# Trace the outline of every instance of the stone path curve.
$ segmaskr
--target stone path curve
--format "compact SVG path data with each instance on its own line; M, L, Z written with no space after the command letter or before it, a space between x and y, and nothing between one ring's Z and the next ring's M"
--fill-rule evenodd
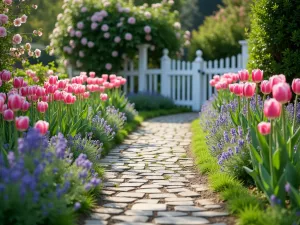
M136 132L132 133L124 143L111 151L108 156L101 160L101 164L106 168L105 178L103 192L99 207L94 210L94 212L89 219L85 220L85 225L128 225L175 224L187 225L194 224L203 224L226 225L225 223L214 223L216 217L221 218L228 215L225 211L220 211L221 206L216 204L212 199L202 199L201 194L209 189L203 184L192 185L190 181L197 175L190 169L194 166L193 159L187 157L187 150L191 142L190 122L196 118L198 114L192 113L181 114L156 118L143 123Z

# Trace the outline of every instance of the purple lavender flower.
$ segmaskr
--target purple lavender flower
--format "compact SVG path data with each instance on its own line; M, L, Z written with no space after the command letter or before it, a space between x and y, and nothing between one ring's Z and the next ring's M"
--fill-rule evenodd
M74 205L74 210L77 210L81 208L81 204L78 202L77 201Z

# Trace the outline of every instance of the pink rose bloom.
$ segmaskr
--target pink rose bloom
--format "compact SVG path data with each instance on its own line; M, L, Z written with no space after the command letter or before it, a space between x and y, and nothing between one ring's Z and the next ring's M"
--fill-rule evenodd
M20 34L17 34L13 36L12 40L13 44L20 44L22 42L22 38Z
M27 22L27 18L29 18L24 14L21 18L21 23L26 23Z
M104 38L109 39L110 35L111 34L107 32L105 33L104 34Z
M113 57L117 57L118 56L118 52L117 51L113 51L112 54Z
M91 48L93 48L95 44L94 43L94 42L89 41L88 43L88 47Z
M84 23L82 22L78 22L77 25L78 30L79 29L83 29L84 27Z
M20 27L22 23L20 18L16 18L13 23L14 23L14 26L19 27Z
M133 39L131 38L133 38L131 33L126 33L125 36L125 40L129 41Z
M82 36L82 32L80 31L76 31L75 33L76 37L81 38Z
M83 51L79 51L79 55L82 59L85 55Z
M109 30L109 26L107 24L103 24L101 27L101 29L104 33L105 32Z
M37 49L34 51L34 53L37 59L38 58L41 56L41 50Z
M7 35L6 29L4 27L0 27L0 37L6 37Z
M115 43L119 43L121 40L122 39L118 36L117 35L114 39L114 40Z
M4 14L0 14L0 24L7 24L8 20L8 16Z
M103 10L101 10L99 14L100 15L103 17L107 17L108 15L107 11Z
M7 5L11 5L12 4L12 0L3 0L3 2Z
M127 22L130 24L135 24L136 23L136 19L133 17L129 17Z
M151 41L152 40L152 36L148 34L145 36L145 38L147 41Z
M97 23L93 22L91 25L91 29L93 30L97 29L98 25Z
M83 45L87 45L88 41L87 38L82 38L81 41L82 46Z
M105 65L105 67L107 70L111 70L112 68L112 64L108 63Z
M147 25L147 26L144 27L144 32L148 34L151 33L151 27Z
M150 19L151 17L151 13L149 12L145 12L144 14L147 19Z

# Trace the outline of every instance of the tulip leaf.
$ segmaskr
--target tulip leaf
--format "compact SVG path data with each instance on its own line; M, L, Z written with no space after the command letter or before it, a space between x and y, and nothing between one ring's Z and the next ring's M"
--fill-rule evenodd
M250 151L252 159L254 159L256 163L254 164L263 163L263 161L261 157L255 148L251 145L250 147Z
M271 193L272 192L272 188L273 186L271 177L269 173L261 163L259 166L259 169L260 175L264 189L267 193Z
M295 208L300 208L300 195L298 189L294 188L291 184L290 189L290 197L292 198L290 198L292 202L295 206Z
M294 148L294 146L298 143L300 136L300 127L299 127L294 134L290 139L289 141L291 142L291 147Z
M272 159L274 160L272 160L274 168L276 168L278 171L280 168L280 150L278 149L273 153L273 157Z

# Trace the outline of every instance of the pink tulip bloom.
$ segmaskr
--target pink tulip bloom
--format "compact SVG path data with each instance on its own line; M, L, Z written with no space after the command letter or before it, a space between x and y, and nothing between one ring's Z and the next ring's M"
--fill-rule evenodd
M6 93L0 92L0 99L1 97L5 100L3 101L6 101Z
M263 79L263 71L259 69L256 69L252 71L252 81L256 83L260 83Z
M233 89L234 94L238 96L243 96L244 84L243 83L239 83L235 85Z
M21 111L24 112L28 111L30 107L30 103L26 101L24 101L21 108Z
M16 117L16 129L19 131L26 131L28 129L29 125L29 117L25 116L19 116L21 117Z
M242 70L238 72L239 78L241 82L247 82L249 79L249 74L248 70Z
M49 78L49 82L48 80L49 84L54 85L56 84L58 80L58 76L50 76Z
M103 101L107 101L108 97L108 95L104 93L101 93L100 95L100 99Z
M275 75L269 78L269 80L271 83L271 87L272 87L279 83L285 83L286 81L285 75L281 75L283 74L279 75Z
M47 111L48 107L48 103L46 102L40 101L42 102L38 102L37 105L37 110L41 113L45 113Z
M127 80L125 78L121 78L121 83L122 85L126 84Z
M220 76L218 75L214 75L213 79L215 80L215 82L221 81L220 80Z
M236 84L229 84L229 89L231 93L234 93L234 87L238 84L234 83ZM215 80L210 80L213 81Z
M15 111L19 111L21 108L24 101L24 100L21 95L15 94L13 94L8 97L8 106L11 110Z
M21 87L20 90L19 90L21 95L25 97L28 95L28 87Z
M271 130L271 124L268 122L262 122L258 124L258 129L259 133L263 135L267 135L270 134Z
M88 99L90 96L90 92L84 92L83 94L83 98L86 99Z
M266 80L262 81L262 82L260 86L261 90L262 93L266 95L271 93L272 91L272 86L270 81Z
M292 84L292 88L293 92L297 95L300 95L300 79L298 78L297 78L293 80Z
M74 102L73 103L73 98L72 94L68 93L70 94L66 94L64 97L64 103L67 104L73 104Z
M41 97L45 95L46 95L46 91L45 88L41 87L37 87L36 91L36 95L39 97Z
M104 93L106 88L104 86L100 86L99 88L99 92Z
M1 95L0 97L0 109L2 109L5 102L5 100Z
M108 79L108 74L102 74L102 79L103 77L104 81L107 81Z
M243 95L247 98L250 98L254 96L256 87L256 83L248 82L247 81L244 85L243 91Z
M2 70L4 71L0 72L0 77L2 81L7 82L11 79L11 72L7 70Z
M3 111L3 117L5 121L9 121L9 122L14 120L14 113L11 109L7 109Z
M282 108L282 104L275 99L273 98L270 99L265 101L264 106L264 114L267 118L272 119L274 119L280 117Z
M36 122L34 126L35 129L39 130L39 132L43 135L47 133L49 128L49 123L45 121L40 120Z
M285 83L279 83L275 85L274 85L272 89L272 93L273 97L274 98L281 103L284 104L290 101L292 97L292 94L291 89L289 84Z

